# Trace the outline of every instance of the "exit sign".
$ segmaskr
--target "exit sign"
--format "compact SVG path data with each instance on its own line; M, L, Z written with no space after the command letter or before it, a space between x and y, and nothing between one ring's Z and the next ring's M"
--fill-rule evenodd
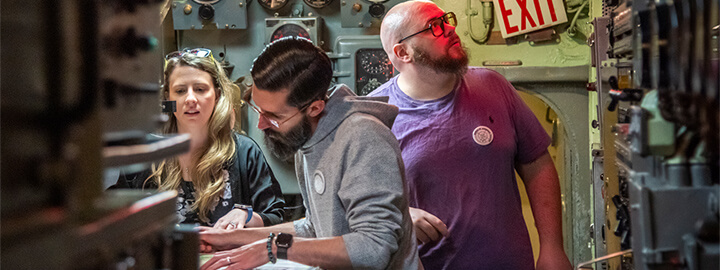
M566 22L567 18L565 11L563 0L493 0L495 8L495 12L501 27L502 38L506 38L530 32Z

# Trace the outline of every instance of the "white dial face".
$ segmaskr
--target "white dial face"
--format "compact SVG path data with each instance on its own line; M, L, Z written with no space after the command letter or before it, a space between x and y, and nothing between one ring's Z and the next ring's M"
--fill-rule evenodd
M206 4L211 5L216 3L222 0L192 0L195 2L202 5L202 4Z
M367 72L371 74L378 74L389 71L392 66L387 56L384 52L380 52L366 51L360 55L360 62L363 69Z
M281 8L285 6L287 4L288 0L258 0L258 1L264 8L272 10L276 10Z
M327 6L333 1L331 0L304 0L305 3L310 6L314 8L322 8Z

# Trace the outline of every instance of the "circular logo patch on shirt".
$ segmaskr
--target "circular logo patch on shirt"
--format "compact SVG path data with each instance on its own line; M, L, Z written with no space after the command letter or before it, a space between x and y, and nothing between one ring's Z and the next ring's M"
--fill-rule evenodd
M493 141L494 136L492 130L489 128L485 126L478 126L473 132L473 138L476 143L480 145L485 146L489 144Z
M325 180L323 175L320 171L316 171L313 177L313 182L314 190L319 194L323 194L325 190Z

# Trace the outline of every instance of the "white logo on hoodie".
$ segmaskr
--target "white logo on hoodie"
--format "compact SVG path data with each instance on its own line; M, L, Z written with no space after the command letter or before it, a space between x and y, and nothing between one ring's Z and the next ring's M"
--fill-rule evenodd
M313 184L315 191L319 194L323 194L325 190L325 182L323 174L319 171L316 171L313 178Z

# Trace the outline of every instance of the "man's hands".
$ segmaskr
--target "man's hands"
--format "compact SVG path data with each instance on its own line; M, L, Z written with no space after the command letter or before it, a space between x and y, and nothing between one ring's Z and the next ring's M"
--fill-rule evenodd
M252 269L268 262L269 260L267 248L267 240L262 239L250 244L237 248L231 250L218 252L209 260L201 266L200 270L205 270L218 269L227 266L227 269Z
M426 243L430 242L437 241L441 238L447 236L448 234L447 226L437 217L421 209L410 207L409 210L415 230L418 241L422 243Z
M245 222L247 219L248 212L244 210L240 209L233 209L218 220L212 228L219 229L224 229L231 230L245 227Z
M230 230L218 229L207 227L200 226L198 227L200 234L200 252L205 253L216 251L226 250L236 248L242 245L232 237L235 233L239 233L241 230Z

